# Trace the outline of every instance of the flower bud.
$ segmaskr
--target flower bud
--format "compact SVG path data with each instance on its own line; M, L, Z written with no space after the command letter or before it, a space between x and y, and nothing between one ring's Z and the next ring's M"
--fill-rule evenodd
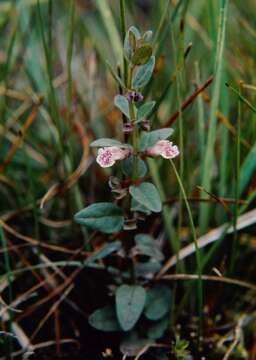
M123 132L126 133L131 133L133 131L134 127L134 125L130 122L126 123L123 125Z
M144 97L143 96L141 93L134 91L129 91L126 95L127 100L130 102L138 102L142 101Z

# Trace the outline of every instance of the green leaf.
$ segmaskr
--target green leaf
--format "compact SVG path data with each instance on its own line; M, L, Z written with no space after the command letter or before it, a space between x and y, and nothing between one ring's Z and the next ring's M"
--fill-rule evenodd
M131 59L131 62L135 65L143 65L147 64L151 57L152 53L153 50L151 45L147 44L145 44L136 49Z
M129 33L129 44L131 48L132 51L134 51L136 47L136 38L135 34L131 31Z
M121 230L123 226L124 222L124 218L123 214L122 209L111 203L95 203L80 211L76 214L74 218L76 222L89 228L103 232L108 234L117 232Z
M136 248L139 253L143 255L148 255L146 256L152 257L160 261L161 261L165 258L164 257L162 253L159 249L153 238L149 235L145 234L139 234L135 236L135 238Z
M152 214L150 213L152 212L139 203L133 198L132 197L131 206L131 211L135 211L144 213L148 215Z
M134 89L138 89L144 87L149 81L152 75L155 65L155 58L156 57L152 56L151 57L147 64L139 66L138 70L137 71L134 76L132 85Z
M139 203L144 206L148 209L154 212L160 212L162 208L162 205L160 197L158 192L156 188L153 184L145 182L144 182L137 186L133 186L133 185L129 187L129 191L132 197Z
M131 26L128 30L128 32L133 32L133 33L135 36L138 41L141 37L141 34L139 30L135 26Z
M143 36L143 40L146 42L148 42L152 39L153 33L151 30L149 30L145 32Z
M116 315L115 309L111 306L106 306L95 311L89 316L88 321L91 326L99 330L107 332L121 331Z
M158 320L162 318L170 311L171 301L171 290L166 286L162 285L158 285L147 292L147 299L144 312L145 316L150 320Z
M131 330L139 319L144 307L146 299L146 293L145 289L141 286L129 285L121 285L116 292L116 307L117 317L120 325L124 331Z
M129 144L124 144L117 140L109 138L101 138L94 141L89 145L92 147L109 147L114 146L122 148L129 148L132 146Z
M114 101L114 102L116 106L126 117L130 119L129 104L129 103L126 97L122 95L116 95Z
M140 149L141 151L145 151L148 148L153 146L160 140L164 140L171 136L173 133L173 129L171 128L165 128L163 129L156 130L149 132L143 132L141 136L140 143Z
M135 265L135 271L136 277L152 278L153 276L153 274L158 273L162 267L160 263L158 261L154 260L151 259L150 261L146 262L137 262Z
M134 40L137 41L141 36L139 31L136 27L132 26L131 26L126 33L124 44L124 53L128 60L130 60L131 57L134 49Z
M164 334L167 329L169 324L169 320L167 316L156 323L152 326L148 327L147 332L147 337L153 340L157 340L163 337Z
M134 166L134 156L130 156L130 157L122 161L122 170L125 175L130 178L132 178L133 174ZM139 158L138 167L138 174L141 178L145 176L147 172L147 167L144 161L140 159Z
M155 101L151 101L153 102L148 102L139 107L138 111L137 112L137 121L139 121L148 118L146 117L150 114L156 103Z
M85 260L84 265L88 265L91 264L91 263L106 257L112 253L118 251L122 247L122 243L120 241L117 241L107 244L100 249L95 252Z

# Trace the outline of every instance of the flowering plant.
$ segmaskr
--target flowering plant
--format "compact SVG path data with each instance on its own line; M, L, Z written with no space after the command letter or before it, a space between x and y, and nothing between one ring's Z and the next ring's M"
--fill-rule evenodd
M169 287L162 285L154 286L146 290L145 283L160 269L164 256L152 237L146 234L133 233L138 229L138 223L144 220L152 213L159 213L162 209L162 202L157 189L153 183L144 180L147 174L146 158L160 156L165 159L173 159L179 155L178 147L168 140L174 131L170 128L151 130L149 118L156 105L155 101L145 101L142 92L151 79L155 65L155 58L150 41L153 32L148 31L142 35L136 27L130 27L126 34L124 45L124 56L128 65L127 80L125 84L116 74L115 77L122 88L122 93L115 96L114 103L123 115L123 134L124 142L115 139L101 138L91 143L91 147L97 149L96 161L103 168L113 167L117 162L121 164L122 177L110 177L109 186L115 198L114 203L95 203L80 211L75 216L75 221L91 229L107 234L115 234L114 238L123 240L113 241L104 246L93 259L92 263L107 256L112 256L114 252L119 257L127 259L127 272L117 275L116 269L108 268L109 272L115 275L114 291L115 295L115 304L95 311L89 318L90 324L99 330L108 331L129 331L139 325L142 314L149 320L155 322L160 321L162 332L167 328L171 294ZM155 299L160 296L162 304L156 304ZM147 261L141 261L146 256Z

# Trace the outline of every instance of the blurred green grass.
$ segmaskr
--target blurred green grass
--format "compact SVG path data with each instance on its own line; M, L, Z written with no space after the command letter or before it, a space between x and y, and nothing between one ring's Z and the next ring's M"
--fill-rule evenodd
M4 164L0 176L0 215L2 219L9 219L18 232L39 239L48 239L48 243L77 248L90 242L86 231L81 235L78 228L70 222L75 211L93 202L111 198L106 194L107 180L105 174L92 164L90 154L85 161L83 174L75 174L75 181L71 189L66 191L62 189L40 209L40 200L53 184L64 184L75 171L90 140L100 137L120 137L120 117L113 105L113 96L119 90L106 65L106 60L110 62L113 69L122 68L122 38L118 0L79 1L18 0L0 2L0 164ZM147 98L161 99L157 112L152 117L152 127L158 127L164 124L175 111L180 109L184 100L202 83L213 74L214 83L186 109L173 125L175 130L174 141L179 144L182 154L179 166L180 175L188 198L195 196L204 198L209 195L197 189L201 186L216 197L247 200L246 206L228 205L233 218L219 202L191 204L197 234L201 235L230 220L235 225L239 214L255 206L256 132L256 115L237 95L225 86L226 81L240 92L253 106L255 102L255 57L254 0L248 0L245 7L241 1L209 0L171 1L161 0L156 1L125 1L128 26L134 24L144 30L151 29L156 33L155 46L158 61L153 80L147 89ZM172 250L178 251L182 244L182 231L190 225L185 207L181 206L166 207L163 213L163 226L172 246ZM177 197L179 187L168 162L150 163L151 175L161 192L163 200ZM22 144L16 149L6 165L4 160L21 135L21 131L23 135ZM36 107L37 115L29 128L24 133L24 126L31 112ZM88 144L82 143L75 121L82 126ZM190 42L192 47L185 61L182 56ZM220 251L215 258L225 257ZM8 271L3 261L2 272ZM222 121L221 113L230 124ZM240 122L238 115L238 105L241 111ZM185 33L180 32L182 22ZM240 255L237 248L233 256ZM227 262L235 263L235 257ZM43 103L37 103L42 96ZM21 266L15 261L13 266Z

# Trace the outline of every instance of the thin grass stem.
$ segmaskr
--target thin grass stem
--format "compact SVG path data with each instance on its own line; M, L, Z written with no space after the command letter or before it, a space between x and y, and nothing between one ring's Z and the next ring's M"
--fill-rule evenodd
M125 0L121 0L119 1L120 7L120 22L122 38L122 39L123 44L125 39L126 33L126 28L127 28L126 24L125 5ZM127 61L125 57L123 57L123 75L124 83L127 87L128 73L128 65Z
M181 179L174 163L171 159L170 161L171 165L178 182L180 188L182 193L184 202L187 210L192 236L195 245L196 253L197 270L198 280L197 284L198 292L198 312L199 322L198 333L198 337L199 339L202 333L203 315L203 294L202 273L202 265L201 258L200 249L197 242L197 236L192 214L185 190Z
M228 0L222 0L220 8L220 20L219 25L217 45L215 65L215 80L213 90L209 121L209 127L206 145L205 154L203 165L202 185L207 191L211 191L212 181L212 176L209 172L209 169L213 169L214 155L214 148L216 137L217 122L216 113L218 109L219 104L221 83L222 77L223 61L225 40L226 30L226 26L228 7ZM210 208L209 204L201 204L200 209L199 219L200 231L201 234L205 232L207 228L209 220Z

